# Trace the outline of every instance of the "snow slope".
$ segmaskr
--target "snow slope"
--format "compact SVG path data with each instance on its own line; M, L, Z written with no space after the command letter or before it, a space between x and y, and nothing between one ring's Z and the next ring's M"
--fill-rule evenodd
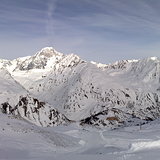
M129 127L113 130L109 130L105 129L101 130L89 127L83 128L77 125L64 126L44 128L33 125L27 122L22 119L17 119L17 118L0 113L0 123L0 132L0 160L15 160L19 159L24 160L36 160L34 159L43 160L51 160L55 159L60 160L72 159L77 160L82 160L80 159L88 160L90 159L95 160L99 159L104 160L135 160L139 159L146 160L154 159L155 160L159 160L160 152L159 154L160 142L160 131L159 120L152 122L151 124L143 125L140 131L140 127Z
M62 124L66 124L70 122L64 115L58 112L58 110L46 103L38 100L38 99L34 97L22 86L16 81L15 81L11 75L6 69L2 68L0 70L0 110L4 113L22 117L22 118L27 120L37 125L42 126L54 126Z
M47 47L36 53L35 55L16 59L12 61L6 60L0 60L0 155L0 160L24 160L28 159L33 160L51 160L55 159L62 160L70 159L79 160L83 159L86 160L90 159L95 160L135 160L140 159L151 160L149 159L159 160L160 155L159 151L160 147L160 91L160 59L155 57L146 58L142 60L125 60L116 62L112 64L101 64L94 62L86 62L76 55L73 54L65 55L50 47Z
M38 52L34 55L29 57L20 58L12 61L2 60L1 64L10 74L13 79L27 90L32 96L37 98L40 101L47 103L52 107L71 120L78 122L82 125L90 125L100 127L109 127L113 128L121 126L138 125L154 120L160 117L160 96L159 92L160 84L160 59L155 57L148 58L141 60L126 60L118 61L112 64L99 64L95 62L86 62L76 55L72 54L66 55L58 52L54 49L50 47L47 47Z

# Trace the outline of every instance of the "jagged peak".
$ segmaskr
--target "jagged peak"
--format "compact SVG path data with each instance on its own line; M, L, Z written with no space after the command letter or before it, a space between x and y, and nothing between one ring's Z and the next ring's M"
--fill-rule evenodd
M66 54L67 58L72 58L81 59L79 56L73 53L68 54L67 55Z
M8 60L4 59L0 59L0 68L1 68L5 67L6 69L6 67L11 65L11 62Z
M128 60L120 60L118 61L117 61L113 63L106 65L106 68L113 69L120 69L121 70L126 69L129 63L132 63L132 61Z
M35 56L43 56L49 58L55 56L62 56L63 54L59 52L58 52L52 47L44 47L46 48L42 48L38 53L37 52Z
M146 62L146 63L151 61L152 62L156 62L160 61L160 59L157 57L153 57L155 56L151 57L147 57L139 60L139 62Z
M0 63L5 62L10 60L5 59L1 59L0 57Z
M151 68L160 63L160 59L157 57L146 57L148 58L144 58L139 60L135 62L136 64L135 66L133 63L134 67L132 68L136 69L135 68L139 70L141 67L141 71L143 69L144 70L146 68Z
M113 63L107 64L110 65L116 65L122 63L133 63L140 62L144 61L142 62L147 61L145 62L152 61L159 61L160 59L158 57L152 56L154 57L148 57L141 59L135 59L123 60L119 60ZM94 63L96 63L95 61ZM102 63L102 65L103 65L103 64Z

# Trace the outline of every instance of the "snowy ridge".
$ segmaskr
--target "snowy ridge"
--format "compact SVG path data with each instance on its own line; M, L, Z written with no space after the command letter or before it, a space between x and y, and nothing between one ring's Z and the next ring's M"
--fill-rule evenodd
M79 122L82 125L92 125L100 127L110 127L112 128L121 126L136 125L147 123L160 117L160 63L160 59L155 57L148 58L141 60L126 60L118 61L112 64L107 65L99 64L95 62L86 62L76 55L73 54L65 55L56 51L52 47L47 47L38 52L33 56L21 58L11 61L1 60L1 66L5 67L14 81L22 86L26 93L29 93L32 97L36 97L40 102L44 102L59 113L64 121L68 122L68 119ZM33 122L36 121L38 125L46 126L50 123L53 124L53 120L48 120L38 121L33 119L35 115L27 119ZM49 118L49 110L43 112L42 114ZM34 106L35 105L32 98L28 98ZM1 101L2 104L7 101ZM19 94L18 98L23 94ZM26 114L24 110L22 114ZM33 113L29 111L29 115ZM14 106L18 104L18 100L17 102ZM31 110L35 107L31 107L32 109L27 110Z
M0 109L3 113L21 117L22 118L27 120L39 126L44 126L42 127L51 126L56 126L62 124L67 124L70 122L64 115L60 113L52 106L52 107L48 104L44 102L39 101L37 98L33 98L33 96L22 86L16 81L14 79L11 75L6 69L2 68L0 70L0 83L1 81L0 90Z
M7 102L1 104L2 108L1 107L2 112L7 114L11 114L15 116L19 116L39 126L47 127L48 126L57 126L61 124L66 124L70 122L67 118L52 107L52 108L47 104L45 102L41 102L37 99L32 97L28 95L26 96L21 96L20 95L18 104L13 107Z
M0 68L6 68L8 66L12 65L10 61L8 60L0 59Z
M43 69L48 67L50 68L54 64L58 62L63 56L64 55L56 51L52 48L51 47L47 47L43 49L37 53L35 55L28 58L27 58L18 65L17 66L15 69L18 69L22 71L26 70L37 69ZM51 64L50 61L53 63L53 64Z

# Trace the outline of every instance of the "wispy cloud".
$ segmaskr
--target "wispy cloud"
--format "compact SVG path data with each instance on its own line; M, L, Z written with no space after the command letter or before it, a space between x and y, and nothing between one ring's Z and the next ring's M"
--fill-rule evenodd
M85 59L91 59L101 61L105 59L109 61L132 56L134 58L138 57L142 53L147 56L154 53L155 56L159 54L160 46L159 38L160 32L160 1L142 0L82 0L32 0L3 0L0 4L0 36L1 34L0 43L0 48L6 48L7 44L7 41L3 42L6 38L9 42L14 41L15 46L21 45L27 48L36 48L41 45L42 47L50 45L63 52L75 52L81 55ZM34 42L32 44L28 42ZM10 50L6 51L10 53Z
M47 16L46 29L47 35L49 42L52 41L53 41L54 34L56 25L55 24L56 20L54 19L54 15L56 7L56 4L57 0L49 0L48 3L47 15L48 17Z
M147 32L151 32L156 34L160 34L160 22L159 17L160 13L155 6L150 6L148 2L146 1L137 1L134 3L131 1L125 1L123 0L119 1L115 0L113 1L103 0L99 0L95 1L87 0L89 4L96 8L99 8L98 11L87 15L81 15L74 17L69 17L69 19L74 21L78 21L83 24L87 27L94 27L105 28L110 32L111 30L125 32L131 32L129 33L135 32L140 33Z
M45 24L47 16L46 12L40 8L34 8L28 7L15 3L8 3L13 1L10 1L6 0L5 3L1 3L0 6L0 13L1 11L0 18L0 27L3 31L2 34L6 32L8 32L8 34L26 35L27 36L31 33L32 36L34 36L34 32L36 35L40 34L40 36L43 32L41 31L45 29ZM13 2L15 2L14 0ZM38 1L37 2L38 4Z

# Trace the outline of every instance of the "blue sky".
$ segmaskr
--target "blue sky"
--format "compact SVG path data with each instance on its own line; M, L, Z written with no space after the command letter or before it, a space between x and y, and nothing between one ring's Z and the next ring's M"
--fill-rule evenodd
M152 56L160 56L160 1L158 0L0 0L0 58L13 59L22 56L31 55L33 54L42 48L48 46L52 46L57 50L64 53L74 53L86 60L91 60L103 63L108 63L123 59L137 59Z

